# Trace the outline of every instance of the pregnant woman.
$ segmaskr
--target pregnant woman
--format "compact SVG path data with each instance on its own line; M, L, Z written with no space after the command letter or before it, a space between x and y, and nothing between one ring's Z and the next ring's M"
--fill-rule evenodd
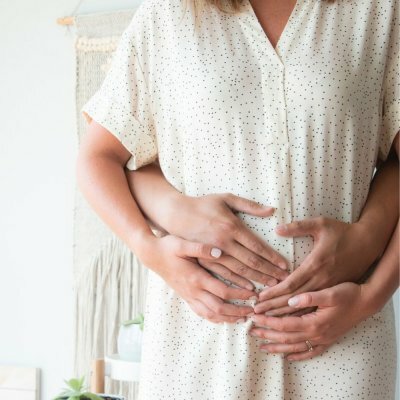
M396 366L393 303L389 300L398 283L398 222L398 177L396 135L400 128L399 63L399 5L397 0L251 0L203 0L204 6L181 0L144 0L124 33L104 83L83 108L90 124L78 157L78 184L92 206L149 269L139 400L272 399L393 399ZM165 234L155 237L145 216ZM377 161L385 161L371 184Z

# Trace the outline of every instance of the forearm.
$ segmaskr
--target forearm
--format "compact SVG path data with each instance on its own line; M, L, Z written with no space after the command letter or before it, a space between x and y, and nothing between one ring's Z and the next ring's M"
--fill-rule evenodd
M398 158L394 155L385 161L377 171L371 184L370 191L365 205L360 216L359 220L356 224L365 243L366 251L370 252L374 260L381 256L391 236L399 217L399 210L398 206L399 202L399 175Z
M377 312L382 308L395 292L399 285L399 224L398 222L396 228L386 249L383 255L373 273L365 283L361 285L361 286L366 298L368 314L371 315Z
M171 233L172 229L171 222L180 217L173 211L178 208L173 206L177 204L182 212L184 195L168 182L157 163L153 163L134 171L127 170L125 171L130 190L143 214L154 226L167 232Z
M149 226L137 205L130 192L123 167L118 160L112 158L105 155L97 154L89 154L81 151L78 157L77 164L77 182L80 190L93 209L115 234L120 237L141 260L145 257L145 248L144 244L152 240L154 236Z

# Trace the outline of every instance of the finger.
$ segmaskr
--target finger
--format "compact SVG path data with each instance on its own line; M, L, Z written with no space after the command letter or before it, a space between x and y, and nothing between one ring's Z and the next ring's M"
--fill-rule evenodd
M253 322L260 326L265 326L279 331L292 332L306 331L308 326L307 321L303 320L303 317L294 317L290 316L284 317L277 317L267 316L260 314L256 314L250 317Z
M228 207L235 211L237 211L257 216L270 216L274 214L275 208L267 205L260 204L255 201L235 195L231 193L225 193L223 198Z
M226 315L240 317L246 317L253 312L252 307L246 306L240 306L228 303L225 302L218 297L204 290L197 299L200 300L209 308L215 313L219 315Z
M279 225L275 228L275 232L281 236L299 237L300 236L314 236L319 228L319 224L318 219L314 218L310 218L302 220L298 221L295 221L291 223L287 224Z
M224 255L218 261L222 263L228 267L228 268L239 276L243 277L249 280L266 284L276 284L277 280L268 275L251 268L232 256Z
M329 346L323 345L318 345L314 347L313 346L313 351L308 351L296 353L292 353L288 354L285 358L290 361L298 361L310 359L323 353Z
M299 343L303 341L305 344L305 340L308 340L308 338L304 332L292 332L284 333L279 331L257 327L249 329L249 335L255 337L262 339L269 340L276 343L287 344Z
M201 280L200 286L204 289L225 300L233 299L250 300L257 300L257 293L253 291L247 289L230 287L219 279L213 276L205 270L198 271L199 280Z
M235 237L236 241L255 254L268 261L274 266L284 270L288 270L288 263L286 259L278 252L271 247L254 232L247 227L242 220L238 221L240 227L235 233ZM276 277L281 280L283 279L283 275L277 276Z
M330 306L334 303L333 294L334 293L332 287L327 289L321 290L319 291L302 293L290 298L288 301L288 305L292 307L299 308L309 307L314 306Z
M222 250L212 245L198 242L194 242L182 239L180 238L178 248L175 254L181 257L188 257L203 258L209 260L214 260L219 258L222 254Z
M271 353L302 353L308 351L308 347L306 343L304 342L299 342L301 343L287 344L274 343L268 344L264 344L260 346L260 350L264 352Z
M219 263L214 262L210 262L204 259L198 259L199 264L205 268L213 273L218 275L239 287L241 287L253 291L255 288L251 281L235 273L230 269L223 265ZM226 264L228 262L222 261ZM220 261L221 263L222 259L221 257Z
M314 289L314 284L312 280L310 280L300 287L291 293L282 295L271 298L269 298L269 291L268 293L268 297L265 301L264 299L266 295L266 290L264 290L264 296L261 296L262 292L258 296L259 299L256 305L255 310L256 313L263 313L275 309L288 306L288 300L298 294L304 293ZM281 283L274 287L270 288L271 291L281 284Z
M276 315L280 315L273 313L277 310L279 310L283 308L288 308L288 299L292 296L288 295L285 295L287 296L283 296L265 301L257 302L254 307L254 312L257 314ZM294 312L296 309L293 308Z
M302 316L311 313L315 312L317 309L317 307L306 307L308 308L298 309L297 310L297 311L291 313L290 316Z
M262 283L271 286L277 284L278 280L283 280L289 275L288 272L272 264L267 260L259 256L245 247L240 243L235 241L228 243L226 252L230 255L235 258L248 267L265 275Z
M219 315L214 312L203 303L197 299L193 299L191 302L192 308L195 313L201 317L211 322L216 323L221 323L225 322L230 323L241 323L246 321L243 317L228 316L224 315Z
M262 290L259 294L259 299L263 301L285 295L297 293L300 288L304 287L305 284L312 279L313 276L309 270L308 265L304 259L302 266L297 268L284 280L273 287L268 287ZM307 291L312 289L312 286L306 286Z
M276 308L270 310L264 313L265 315L270 316L280 316L289 314L291 315L297 311L299 311L300 310L287 306L286 307Z

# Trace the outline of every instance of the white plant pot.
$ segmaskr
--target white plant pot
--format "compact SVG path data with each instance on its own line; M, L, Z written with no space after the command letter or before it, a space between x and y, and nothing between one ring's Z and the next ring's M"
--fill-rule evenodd
M142 338L142 331L139 324L131 324L126 326L121 324L118 335L117 344L118 354L122 360L139 362L141 358Z

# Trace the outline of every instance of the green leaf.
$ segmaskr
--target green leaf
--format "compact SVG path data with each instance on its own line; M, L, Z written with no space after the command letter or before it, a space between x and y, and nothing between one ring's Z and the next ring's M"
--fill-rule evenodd
M62 392L57 396L52 400L62 400L66 399L71 400L78 400L82 399L82 397L84 382L85 377L83 376L79 378L73 378L69 380L64 380L68 388L64 388Z
M69 387L76 391L81 391L82 389L82 383L81 379L71 378L68 382Z
M83 385L85 377L84 375L79 379L80 387L83 388Z
M84 395L82 396L86 397L91 400L102 400L102 398L95 394L90 392L86 392L82 394Z
M144 316L141 312L138 316L133 319L129 320L123 322L122 325L127 326L134 324L138 324L140 325L140 329L143 330L144 318Z

